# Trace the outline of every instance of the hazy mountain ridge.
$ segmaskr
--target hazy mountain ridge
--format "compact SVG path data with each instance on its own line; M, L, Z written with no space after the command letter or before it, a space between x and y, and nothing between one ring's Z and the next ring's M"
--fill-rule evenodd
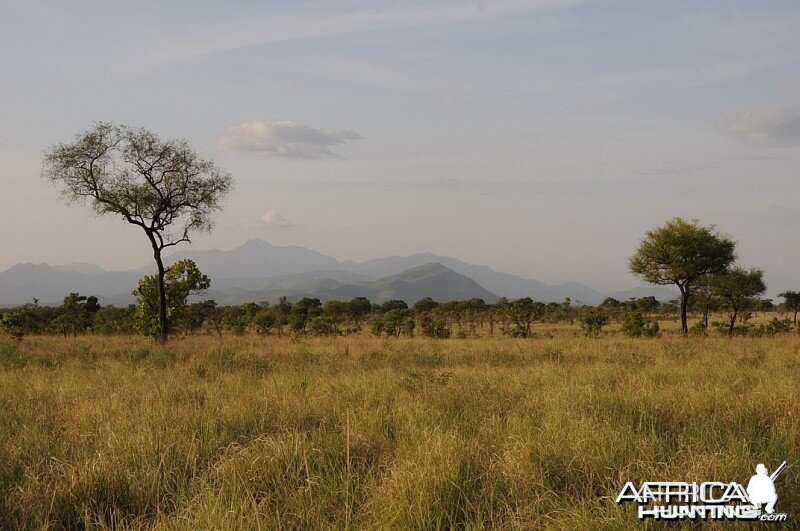
M309 249L297 246L275 246L261 240L251 240L229 251L213 250L183 250L166 257L167 265L185 258L194 260L200 269L212 279L212 288L202 298L212 298L221 304L234 304L252 300L273 300L283 295L295 300L308 295L327 300L333 298L347 300L355 296L365 296L376 302L387 298L420 297L430 296L442 300L479 296L489 301L501 296L513 299L528 296L539 301L560 301L568 297L574 302L597 304L609 295L619 299L654 295L661 300L675 299L676 293L662 288L638 287L627 291L602 293L576 282L551 285L431 253L419 253L405 257L393 256L360 262L349 260L341 261ZM28 263L15 265L0 274L0 305L13 305L28 302L34 297L44 304L58 304L69 291L97 295L104 304L128 304L134 300L130 293L142 275L154 273L154 266L150 264L131 270L119 272L107 271L93 264L75 263L58 266ZM438 265L447 271L434 272L433 265ZM407 275L422 275L412 283Z
M262 240L250 240L230 251L212 250L183 250L174 253L165 258L167 265L186 258L194 260L203 272L212 278L270 278L280 276L287 276L314 271L337 270L346 270L338 260L307 248L298 246L276 246ZM134 270L146 274L151 274L153 267L150 263Z
M425 297L430 297L438 301L461 300L477 297L491 303L497 300L498 296L486 290L468 276L461 275L438 263L430 263L419 267L407 270L399 274L379 279L349 283L342 283L330 278L321 278L304 287L272 287L256 290L244 290L238 289L210 291L196 297L197 300L212 299L221 304L236 304L248 301L275 301L283 295L293 302L303 297L317 298L324 302L331 300L351 300L356 297L365 297L375 303L382 303L388 300L399 299L411 304Z
M46 264L23 263L15 265L0 274L0 304L11 305L30 302L34 297L44 304L58 303L70 292L111 296L134 289L140 276L132 272L108 272L91 274L59 269Z

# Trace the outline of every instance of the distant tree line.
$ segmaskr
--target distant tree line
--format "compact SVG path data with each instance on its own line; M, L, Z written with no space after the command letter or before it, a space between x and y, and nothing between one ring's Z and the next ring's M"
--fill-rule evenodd
M165 287L170 328L174 335L210 334L214 335L255 333L264 336L340 336L368 332L376 336L397 337L461 338L496 335L524 338L535 336L534 324L578 324L587 336L599 336L608 324L617 322L623 334L632 337L654 337L660 333L660 321L680 319L680 301L660 302L651 296L625 300L608 298L596 306L574 304L568 299L561 302L539 302L527 297L514 300L502 298L492 304L478 298L461 301L438 302L426 297L411 305L394 299L378 305L361 296L348 301L331 300L323 303L317 298L304 298L292 303L285 296L274 302L249 302L239 305L220 306L213 300L187 303L189 296L207 289L211 282L187 259L167 270ZM144 277L134 292L138 302L127 307L101 306L96 297L70 293L60 306L41 306L37 301L12 309L0 310L0 327L18 340L29 334L51 334L70 337L86 334L142 334L157 337L159 332L157 294L151 277ZM773 335L795 329L800 296L797 292L783 292L784 302L776 305L772 300L745 296L730 287L742 280L737 277L698 289L688 310L699 319L689 333L705 335L711 330L730 335ZM758 326L750 325L750 319L756 312L777 312L786 316ZM721 315L727 319L709 323L709 315ZM750 276L748 270L736 274Z

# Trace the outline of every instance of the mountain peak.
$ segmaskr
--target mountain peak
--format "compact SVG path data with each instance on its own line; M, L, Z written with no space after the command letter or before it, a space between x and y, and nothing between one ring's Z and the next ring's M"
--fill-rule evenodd
M416 281L428 277L445 273L451 273L456 274L453 270L445 266L438 262L429 262L420 266L410 268L398 274L395 278L406 281Z
M243 250L247 251L256 250L261 250L274 248L275 246L264 240L256 238L258 239L254 239L248 240L233 250Z
M72 272L91 275L92 274L99 274L104 273L107 271L101 267L91 263L85 262L72 262L67 264L51 266L54 268L61 271Z
M46 263L42 263L24 262L13 265L3 272L6 273L14 273L32 271L51 271L57 269Z

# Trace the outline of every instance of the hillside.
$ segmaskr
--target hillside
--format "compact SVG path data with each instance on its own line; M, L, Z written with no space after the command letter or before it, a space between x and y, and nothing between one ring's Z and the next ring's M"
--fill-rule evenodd
M248 300L272 300L284 295L294 299L310 295L325 299L345 299L363 295L373 300L383 300L401 292L403 299L436 295L441 301L469 297L458 294L478 293L487 300L500 296L512 299L528 297L541 301L560 301L568 297L575 302L598 304L608 295L620 299L653 295L660 300L668 300L676 297L672 290L640 286L624 292L600 292L577 282L548 285L539 281L493 270L487 266L470 264L454 258L428 253L418 253L405 257L393 256L361 262L338 260L307 248L296 246L276 246L261 240L251 240L231 250L183 250L166 257L167 265L185 258L194 260L200 269L212 279L213 290L204 295L223 304L231 304ZM105 271L94 264L76 263L59 266L26 263L14 266L0 274L0 305L8 306L28 302L34 297L44 304L59 303L69 291L97 295L104 304L124 305L132 302L130 293L139 277L153 272L153 265L149 263L132 270L120 272ZM407 274L424 275L410 283ZM448 270L436 272L432 264ZM429 294L417 290L431 289Z

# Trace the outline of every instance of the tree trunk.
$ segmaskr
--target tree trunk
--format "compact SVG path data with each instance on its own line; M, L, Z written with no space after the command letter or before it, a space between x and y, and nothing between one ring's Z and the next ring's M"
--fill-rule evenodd
M165 270L161 256L161 250L154 246L154 257L158 266L157 282L159 305L158 312L159 330L159 334L157 339L161 342L165 342L168 338L169 333L167 315L167 305L165 289Z
M797 324L797 317L798 311L796 308L794 312L793 324L796 326Z
M684 338L688 337L688 328L687 317L688 299L689 293L687 288L684 286L679 284L678 286L680 290L681 296L680 306L681 318L681 331Z
M738 313L738 309L734 306L732 313L728 316L730 317L730 321L728 333L729 338L732 338L734 333L735 323Z

